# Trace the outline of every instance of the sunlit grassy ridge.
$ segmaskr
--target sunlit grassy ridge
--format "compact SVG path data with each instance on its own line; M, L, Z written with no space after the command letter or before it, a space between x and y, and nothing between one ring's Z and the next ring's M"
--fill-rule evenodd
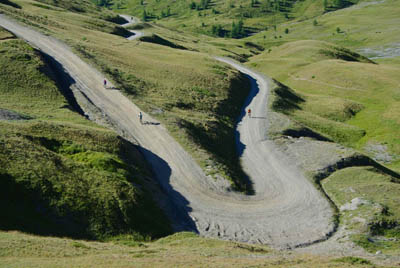
M0 228L4 230L18 230L47 235L58 235L101 239L118 234L133 234L140 239L159 237L170 232L169 223L154 203L150 194L144 186L144 181L151 175L134 146L112 132L92 123L74 111L56 85L54 73L47 65L40 54L24 42L1 30L0 51L0 80L0 109L19 114L26 119L10 121L5 117L0 117L0 205L3 216L0 222Z
M284 252L276 252L264 247L202 238L190 233L179 233L151 243L145 243L127 244L123 241L108 243L91 242L57 238L44 238L13 232L0 232L0 267L100 267L239 267L342 267L380 267L365 259L354 257L344 257L340 258L330 257L320 257L305 255L288 254Z

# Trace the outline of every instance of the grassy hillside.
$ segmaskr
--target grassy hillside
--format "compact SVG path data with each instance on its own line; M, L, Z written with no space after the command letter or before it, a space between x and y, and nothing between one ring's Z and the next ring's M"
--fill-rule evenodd
M370 260L354 257L331 257L327 256L321 257L306 255L291 254L273 251L265 247L202 238L190 233L179 233L151 243L133 243L127 244L122 241L115 241L111 243L100 243L57 238L45 238L13 232L0 232L0 267L70 267L209 267L295 267L299 268L328 267L338 267L342 268L349 267L384 267L373 264Z
M298 41L285 44L252 58L250 65L282 82L296 91L304 100L294 109L285 111L294 119L322 134L332 140L358 149L379 159L379 152L374 149L382 145L384 149L381 153L388 155L387 161L382 158L382 162L390 167L400 171L400 145L397 133L400 131L400 124L394 119L400 116L395 108L400 105L398 86L400 81L397 74L400 70L396 66L385 64L376 64L357 54L345 49L328 43L317 41Z
M149 0L145 1L141 0L120 0L111 2L111 7L119 12L131 14L148 21L155 21L164 25L184 30L218 36L228 36L232 37L233 33L232 26L233 22L237 23L242 19L244 23L244 32L237 37L241 37L270 28L283 22L295 19L303 19L317 16L329 11L339 9L357 2L356 0L352 1L339 1L343 4L338 4L337 1L327 1L325 6L323 1L301 0L272 1L268 0L239 0L235 1L227 0L217 0L213 1L207 0L187 0L167 1ZM217 29L212 27L220 27Z
M134 146L112 132L92 123L76 112L57 86L56 76L40 54L24 42L13 37L10 33L0 30L0 78L2 82L0 86L0 207L2 214L0 230L18 230L45 235L56 235L96 239L100 239L121 234L130 234L139 239L159 237L170 232L169 223L154 203L144 184L150 173Z
M309 19L283 23L279 25L276 29L270 28L247 39L251 41L267 47L275 46L278 44L299 40L316 40L327 41L342 46L353 49L368 47L393 46L400 42L399 26L400 20L398 15L400 11L400 6L399 2L395 0L375 1L364 0L358 5L348 8L328 13ZM284 33L287 28L288 33Z
M207 167L208 175L225 177L233 182L233 187L242 191L247 190L235 151L234 131L235 123L249 88L248 80L242 75L218 62L208 55L195 52L197 45L194 39L170 35L178 40L168 39L173 43L181 44L185 39L190 40L187 50L176 49L163 45L137 41L131 42L117 35L113 35L107 30L111 23L100 19L104 15L88 10L84 14L62 10L37 7L33 1L27 0L14 1L22 7L21 11L7 7L1 7L6 13L35 26L45 32L64 40L70 45L86 60L101 70L128 96L141 108L163 122L172 134L194 157L203 167Z

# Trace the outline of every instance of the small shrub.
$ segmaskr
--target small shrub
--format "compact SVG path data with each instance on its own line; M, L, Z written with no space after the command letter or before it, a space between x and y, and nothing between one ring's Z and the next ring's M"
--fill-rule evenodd
M339 258L334 260L334 262L348 263L354 265L358 264L365 265L372 265L372 263L368 260L357 257L348 256L346 257Z

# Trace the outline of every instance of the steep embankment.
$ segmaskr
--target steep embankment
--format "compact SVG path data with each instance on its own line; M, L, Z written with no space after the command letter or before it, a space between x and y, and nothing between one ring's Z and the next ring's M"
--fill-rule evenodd
M262 120L245 118L242 122L241 136L246 137L242 142L247 146L243 155L245 160L247 155L253 155L257 158L256 163L246 167L255 183L255 196L246 196L223 192L205 177L202 171L187 153L170 137L165 129L149 116L145 114L145 120L149 124L141 125L136 116L140 110L118 91L104 89L101 83L102 76L72 53L67 47L55 39L41 35L1 15L0 24L27 40L62 64L75 82L75 86L81 91L113 122L116 129L136 140L147 160L152 166L161 185L175 203L178 212L174 215L175 225L187 225L183 228L194 228L204 235L236 240L271 244L278 247L297 246L324 239L334 229L331 220L332 213L328 203L307 179L279 153L273 149L272 143L264 139L265 125ZM259 85L253 79L253 92L259 90L260 94L255 100L254 110L261 117L266 117L266 112L267 80L242 67L241 70L250 74L256 78ZM189 223L185 215L189 215L193 222Z

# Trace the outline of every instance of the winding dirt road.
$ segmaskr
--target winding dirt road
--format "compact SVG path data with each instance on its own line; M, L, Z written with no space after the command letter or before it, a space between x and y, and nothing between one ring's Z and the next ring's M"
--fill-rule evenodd
M118 15L123 18L127 21L127 23L120 25L125 28L136 24L140 21L136 18L128 15ZM127 38L129 40L134 40L139 38L145 35L144 34L144 33L140 31L133 30L129 30L133 35Z
M102 86L103 76L73 53L66 45L51 37L46 36L24 26L0 14L0 25L28 42L32 45L55 59L73 79L73 87L80 91L112 121L115 129L137 142L146 159L150 163L161 186L174 204L175 210L173 214L169 213L177 229L192 229L205 236L245 242L268 244L275 247L282 248L301 246L325 239L335 229L332 220L332 211L328 202L302 174L297 168L275 149L273 142L267 139L267 101L269 80L246 68L226 59L219 59L249 76L252 82L252 92L245 106L251 106L253 118L243 116L238 125L239 146L241 150L241 161L245 170L254 184L255 194L250 196L224 191L208 180L198 165L168 133L164 127L148 115L144 114L145 125L141 125L137 116L140 110L119 91L106 89Z

